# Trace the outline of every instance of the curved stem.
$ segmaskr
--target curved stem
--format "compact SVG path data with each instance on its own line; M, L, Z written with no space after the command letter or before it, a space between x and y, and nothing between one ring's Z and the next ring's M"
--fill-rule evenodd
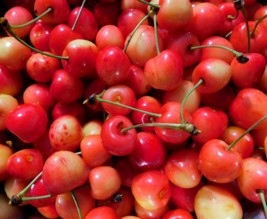
M157 13L154 9L153 12L153 19L154 17L153 22L155 35L156 47L157 54L160 54L159 40L158 36L157 21Z
M263 207L265 213L265 217L267 217L267 206L265 198L264 191L263 190L259 190L258 194L259 194Z
M197 84L194 85L187 93L182 100L180 107L180 116L181 122L182 124L186 122L184 118L183 111L184 106L186 101L193 91L197 89L200 85L204 83L204 80L202 79L200 79Z
M267 18L267 14L265 15L256 21L256 23L253 29L250 34L252 37L253 37L258 26L260 22L266 18Z
M83 9L86 2L86 0L83 0L83 1L78 12L77 16L73 25L71 29L74 30L75 30L76 27L79 19L81 15L81 13Z
M22 197L21 199L23 202L28 201L37 200L49 198L53 196L52 194L48 194L48 195L39 196L31 197Z
M178 123L158 123L155 122L151 123L146 123L133 125L128 127L124 128L121 129L121 132L124 133L132 129L134 129L144 127L154 127L165 128L177 130L182 130L188 132L189 134L196 135L200 133L200 131L196 129L194 125L190 123L176 124Z
M27 43L17 36L12 30L10 25L6 19L5 18L1 18L0 21L0 23L5 30L18 41L25 46L36 52L44 55L47 56L54 58L66 60L70 59L68 57L60 56L55 55L55 54L43 52L44 51L39 50L32 46Z
M160 114L154 113L147 111L146 111L136 108L117 102L115 102L108 100L104 99L101 97L104 93L105 89L103 92L98 95L96 95L94 96L94 100L92 101L102 102L114 105L125 108L135 111L149 115L154 117L158 117L158 118L162 115ZM83 102L84 104L91 101L92 100L88 100L92 97L90 95L89 99L87 99Z
M30 21L23 24L17 25L11 25L9 26L13 29L16 29L24 27L36 22L37 21L41 18L53 11L53 8L49 7L48 9L41 14Z
M256 122L251 126L236 139L230 144L229 145L226 149L229 150L233 147L234 147L235 144L243 137L253 129L261 123L266 119L267 119L267 115L264 116Z
M134 34L137 30L142 24L145 20L149 18L152 13L154 13L153 9L152 11L151 9L146 16L141 19L139 23L138 23L134 29L130 34L128 39L123 50L125 52L127 49L132 38Z
M75 194L74 191L71 191L71 194L76 207L78 212L78 215L79 219L82 219L82 215L81 210L79 206L79 204Z
M13 196L12 197L9 202L10 205L20 205L18 204L22 203L22 198L31 186L41 177L42 173L41 171L25 188L17 194Z

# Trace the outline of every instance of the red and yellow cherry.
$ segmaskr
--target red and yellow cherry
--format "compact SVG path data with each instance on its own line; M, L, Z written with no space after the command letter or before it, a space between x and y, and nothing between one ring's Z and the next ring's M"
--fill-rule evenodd
M193 219L193 216L190 214L191 213L183 209L176 209L168 211L166 214L165 213L162 219Z
M198 219L203 219L214 218L223 219L227 218L238 219L242 218L243 214L243 211L240 203L232 193L223 188L211 185L206 185L201 188L196 195L194 204L195 208L195 212Z
M76 188L85 184L88 178L88 171L85 163L81 157L74 152L62 150L54 153L47 158L44 164L42 174L43 182L49 193L54 195L63 193L68 192Z
M99 206L94 208L86 215L85 219L98 219L104 216L105 218L106 219L119 219L118 215L117 215L115 210L111 207L107 206Z
M19 104L17 99L14 97L8 94L3 93L1 94L0 95L0 130L4 130L6 129L6 125L5 123L8 116L13 110L17 108Z
M159 26L168 30L174 31L181 30L187 26L190 22L193 17L193 9L190 1L186 0L179 1L179 5L175 0L160 0L159 2L159 6L160 8L157 13L157 21Z
M6 145L2 144L0 144L0 151L2 159L0 161L0 180L1 182L7 179L8 176L7 167L8 162L9 158L13 153L13 149Z
M22 180L30 180L37 176L42 170L44 162L43 156L39 150L32 148L26 148L28 149L23 149L18 151L14 153L8 158L7 167L7 171L9 175L15 178Z
M171 49L167 49L163 51L158 55L148 60L145 64L144 69L144 73L150 86L153 88L161 90L170 90L174 89L178 87L182 80L183 74L183 61L180 55L176 53L172 50Z
M43 107L38 104L21 104L12 111L8 116L6 120L6 125L7 129L23 141L28 143L32 143L36 141L41 138L44 134L48 126L48 117L47 113L44 109Z
M198 166L198 153L196 150L192 149L180 149L176 151L175 151L171 154L168 157L164 165L163 170L165 174L172 183L176 186L183 188L192 188L198 185L200 182L202 178L202 173L199 171Z
M120 189L121 185L121 181L119 173L114 167L108 166L100 166L90 169L88 178L91 189L91 194L94 199L99 200L104 200L109 198L113 195Z
M78 119L73 116L66 114L68 115L63 115L53 121L49 128L49 137L51 145L54 149L59 150L67 150L74 151L79 148L81 140L82 140L82 127Z
M266 169L267 165L266 161L259 159L251 157L250 157L243 160L243 165L241 173L237 180L237 182L241 192L245 198L253 202L257 203L261 203L261 199L259 193L260 191L264 193L264 194L266 198L267 193L266 192L266 184L264 183L266 175L267 167Z
M158 170L148 170L150 171L145 171L135 176L132 182L131 190L136 201L142 208L149 210L157 210L162 209L167 206L171 196L171 192L169 180L168 179L164 173Z
M239 153L231 149L228 149L228 144L222 140L218 139L211 139L204 143L200 150L199 155L199 168L201 172L205 177L211 181L221 183L225 183L230 182L238 178L241 173L242 169L242 163L243 159Z

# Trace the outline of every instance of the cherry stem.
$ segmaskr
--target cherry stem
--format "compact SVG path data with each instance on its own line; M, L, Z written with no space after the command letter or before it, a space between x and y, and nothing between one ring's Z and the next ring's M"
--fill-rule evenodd
M265 15L256 21L256 23L253 29L250 34L252 35L250 36L254 36L256 30L260 22L266 18L267 18L267 14Z
M233 20L237 18L239 14L239 10L237 10L235 15L229 15L231 14L227 15L227 19Z
M245 19L246 28L247 32L247 36L248 40L247 38L248 42L247 41L248 45L248 49L247 52L250 53L251 45L251 41L250 43L251 38L251 34L250 33L248 21L247 14L245 10L244 6L242 6L241 11Z
M151 7L156 9L160 9L160 6L158 5L153 4L144 0L138 0L138 1L143 3Z
M76 207L78 212L78 215L79 219L82 219L82 215L80 207L78 201L74 192L75 191L71 191L71 194Z
M47 53L37 49L34 47L30 45L20 38L13 32L11 27L7 20L6 19L2 17L1 19L0 17L0 23L5 30L18 41L25 46L36 52L46 56L63 60L67 60L70 58L62 56L58 56L54 54L50 53Z
M73 25L71 29L74 31L77 25L79 19L81 15L83 9L86 2L86 0L83 0L83 1L78 12L77 16Z
M102 102L118 106L125 108L142 113L155 117L161 117L161 114L154 113L147 111L146 111L136 108L117 102L114 102L109 100L103 99L101 96L104 94L105 90L103 92L97 95L93 95L91 96L82 103L84 104L89 103L93 103L97 101L98 102Z
M196 135L200 133L200 130L196 129L196 128L193 124L189 123L186 122L181 124L173 123L158 123L154 122L152 123L146 123L138 124L127 127L121 129L121 133L124 133L132 129L140 128L145 127L153 127L166 128L178 130L182 130L188 132L189 134Z
M264 210L266 218L267 216L267 206L265 198L264 191L263 190L259 190L258 193L259 194Z
M155 11L151 10L147 13L147 15L142 18L131 33L130 34L128 39L123 50L125 52L127 49L132 38L137 30L142 24L143 22L149 18L152 13L155 13L153 12Z
M184 118L183 111L184 106L186 101L193 91L197 89L200 85L204 83L204 79L200 79L197 84L194 85L186 94L182 100L180 107L180 117L182 125L184 123L186 123Z
M10 25L11 28L14 29L22 28L36 22L37 21L41 18L53 11L53 8L49 7L48 7L46 11L45 11L41 14L30 21L23 24L17 25Z
M253 129L261 123L266 119L267 119L267 115L264 116L256 122L251 126L236 139L230 144L229 145L226 149L229 150L233 147L234 147L235 144L247 134Z
M153 9L153 19L154 17L153 22L155 35L156 47L157 54L160 54L159 40L158 36L157 21L157 11Z
M23 197L21 198L22 202L36 200L44 199L49 198L53 196L52 194L48 194L48 195L39 196L31 197Z
M13 206L18 205L22 203L22 198L31 186L41 177L42 173L41 171L25 188L20 192L17 194L12 196L9 202L9 204Z

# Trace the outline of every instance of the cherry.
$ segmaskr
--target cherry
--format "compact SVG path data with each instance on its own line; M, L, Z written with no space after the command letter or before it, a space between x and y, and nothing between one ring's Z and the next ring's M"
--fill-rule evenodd
M84 7L75 7L75 8L71 10L70 14L68 17L68 21L67 19L68 26L72 27L72 31L73 30L83 36L83 39L91 41L94 40L98 31L98 24L96 19L93 13L88 9ZM78 21L77 19L78 17Z
M78 120L78 119L73 116L66 114L68 115L63 115L54 120L51 125L49 129L49 137L51 145L54 149L59 150L67 150L74 151L79 148L80 142L82 139L82 127Z
M12 27L13 30L16 35L22 38L26 37L29 33L33 26L33 24L25 26L20 27L21 24L24 24L33 19L33 17L30 11L25 8L21 6L15 6L6 11L6 12L4 16L9 22Z
M7 179L8 176L7 167L8 162L9 158L13 153L13 149L6 145L2 144L0 144L0 150L2 157L1 161L0 162L0 180L1 182Z
M159 218L163 217L164 214L169 210L169 206L167 205L162 208L154 210L147 209L142 207L138 202L135 202L134 205L134 209L136 213L137 216L141 218L150 218L148 217L155 218Z
M198 153L193 149L178 149L180 150L173 151L173 153L169 156L168 157L164 165L163 170L165 174L172 183L176 186L183 188L192 188L198 185L200 182L202 178L202 173L199 171L198 166Z
M108 161L109 161L112 156L111 155L104 147L102 141L100 134L91 134L83 138L80 144L80 148L82 155L82 157L88 167L92 168L95 167L102 165L103 165Z
M54 153L47 158L44 164L42 174L44 184L48 191L52 194L61 194L70 191L76 187L84 185L86 181L88 176L88 172L85 163L81 157L73 152L69 151L63 151L59 151Z
M135 148L133 152L129 154L129 159L133 167L140 170L147 170L156 169L161 167L165 161L166 155L166 151L163 144L160 140L155 134L148 132L138 132L137 135L137 142Z
M97 207L93 209L89 212L85 218L86 219L97 219L103 217L103 215L105 215L105 219L119 219L119 218L116 213L114 209L108 206L101 206Z
M49 8L51 8L52 9L50 13L40 19L43 21L43 22L54 25L66 22L68 17L70 13L70 8L66 0L60 0L56 2L52 1L53 0L46 1L40 0L36 0L34 3L34 13L38 16Z
M129 74L129 69L131 64L129 59L122 49L118 47L114 46L110 46L101 50L98 55L96 61L96 68L99 78L106 82L107 85L114 85L119 84L126 80Z
M179 219L193 219L193 217L188 211L181 209L174 209L176 210L171 210L166 213L163 217L162 219L176 219L174 218Z
M17 108L19 104L16 98L8 94L3 94L5 93L1 94L0 95L0 110L1 114L0 119L0 130L4 130L6 129L6 125L5 123L8 116L13 110Z
M89 172L89 182L91 189L91 194L94 199L100 200L104 200L111 197L113 195L118 191L121 185L121 181L120 176L117 170L114 168L110 166L99 166L92 168Z
M58 212L56 211L55 204L52 204L42 207L37 208L37 210L43 217L50 218L58 218L59 216Z
M196 195L195 200L194 207L197 218L202 219L209 217L207 218L218 218L222 219L228 217L238 219L238 218L242 218L243 212L242 208L239 202L233 194L227 191L227 190L217 186L210 185L206 185L201 188ZM230 208L227 206L231 206Z
M41 138L44 134L47 128L48 124L48 116L46 112L43 108L43 107L38 104L21 104L12 111L8 116L6 120L6 125L7 129L23 141L28 143L32 143L36 141Z
M137 138L137 134L135 129L133 129L126 131L122 131L123 128L128 127L133 125L131 121L126 117L121 115L115 115L117 116L112 116L105 120L101 129L101 133L100 133L103 143L104 148L110 153L117 156L124 156L130 154L134 149L136 144Z
M162 209L166 207L170 199L171 194L170 185L168 179L165 175L165 174L158 170L148 170L150 171L145 171L135 176L132 182L131 190L136 201L141 207L147 210L157 210Z
M163 90L171 90L177 88L181 82L183 75L183 62L181 56L173 51L169 49L163 51L158 55L152 58L145 63L144 69L144 73L148 81L148 82L153 88Z

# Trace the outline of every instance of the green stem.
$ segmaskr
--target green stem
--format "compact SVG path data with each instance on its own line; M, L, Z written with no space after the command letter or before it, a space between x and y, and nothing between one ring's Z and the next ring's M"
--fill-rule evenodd
M153 9L152 11L151 9L146 16L144 16L136 26L132 32L130 34L123 50L124 52L126 51L133 36L137 30L142 24L143 22L149 18L152 13L154 13Z
M71 194L76 207L78 212L78 215L79 219L82 219L82 215L80 207L78 201L74 192L75 191L71 191Z
M107 103L110 104L125 108L135 111L149 115L154 117L158 117L158 118L162 115L160 114L154 113L147 111L146 111L136 108L117 102L114 102L109 100L103 99L101 96L105 93L103 92L99 94L94 96L94 101ZM90 99L89 101L88 99L83 102L85 105L85 103L90 102Z
M244 17L246 26L248 42L247 41L248 45L248 51L246 52L250 53L251 47L251 41L250 43L251 39L251 36L249 28L248 20L246 11L244 7L243 8L242 6L241 11Z
M266 18L267 18L267 15L264 15L264 16L257 20L255 25L253 29L250 34L252 37L253 37L258 26L260 22Z
M177 130L182 130L188 132L189 134L196 135L200 133L200 131L196 129L194 125L190 123L176 124L178 123L156 123L152 122L154 123L146 123L133 125L125 128L121 129L121 132L124 133L132 129L140 128L145 127L154 127L165 128Z
M31 186L41 177L42 173L41 171L25 188L17 194L13 196L12 197L9 202L10 205L17 205L21 203L22 203L22 198Z
M160 54L159 40L158 36L157 21L157 13L154 9L153 12L153 19L154 17L153 22L155 35L156 47L157 54Z
M197 89L200 85L204 83L204 80L202 79L200 79L197 84L194 85L187 93L182 100L180 107L180 116L181 122L182 124L186 122L184 118L183 111L184 106L186 101L193 91Z
M27 43L17 36L12 30L10 25L6 19L5 18L1 18L0 21L0 23L5 30L18 41L25 46L36 52L44 55L47 56L54 58L60 59L62 60L66 60L70 59L68 57L60 56L55 55L55 54L43 52L44 51L39 50L32 46Z
M53 11L53 8L49 7L48 9L41 14L30 21L23 24L17 25L11 25L9 26L13 29L23 28L24 27L32 24L39 20L41 18Z
M22 197L21 199L24 203L26 201L37 200L49 198L53 196L52 194L48 194L48 195L39 196L31 197Z
M79 19L81 15L81 13L83 9L86 2L86 0L83 0L83 1L78 12L77 16L73 25L71 29L74 31L77 25Z
M143 3L151 7L156 9L160 9L160 6L158 5L153 4L144 0L138 0L138 1Z
M264 191L263 190L259 190L258 194L259 194L263 207L265 213L265 217L267 217L267 206L265 198Z
M256 122L251 126L236 139L230 144L229 145L227 148L227 150L229 150L233 147L234 147L235 144L247 134L253 129L261 123L266 119L267 119L267 115L264 116Z

